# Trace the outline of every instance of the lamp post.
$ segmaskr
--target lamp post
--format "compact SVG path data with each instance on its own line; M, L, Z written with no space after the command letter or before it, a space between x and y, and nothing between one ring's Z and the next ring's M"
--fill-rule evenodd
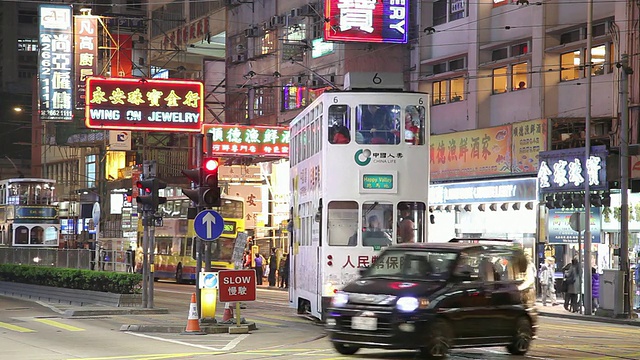
M584 203L585 209L584 255L583 280L584 284L583 301L585 315L592 315L592 294L591 251L592 241L590 227L590 183L591 181L588 169L586 172L585 187L585 199ZM591 107L592 85L592 60L591 62L592 40L593 4L593 0L588 0L587 11L587 32L585 65L587 76L585 128L585 162L584 167L588 165L590 154L591 138Z

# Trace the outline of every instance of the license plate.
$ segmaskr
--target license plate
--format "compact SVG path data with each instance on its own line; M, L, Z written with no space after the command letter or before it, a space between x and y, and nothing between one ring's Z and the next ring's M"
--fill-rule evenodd
M355 330L361 330L372 331L377 329L377 318L373 317L352 317L351 322L351 328Z

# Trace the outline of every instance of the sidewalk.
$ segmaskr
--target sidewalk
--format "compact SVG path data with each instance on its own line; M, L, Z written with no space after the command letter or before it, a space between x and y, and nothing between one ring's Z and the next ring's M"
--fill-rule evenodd
M631 319L627 318L616 318L592 315L591 316L579 313L572 313L564 309L564 300L559 299L558 305L554 306L548 303L545 307L539 299L536 303L536 308L540 316L571 319L576 320L597 322L615 324L635 326L640 326L640 320L635 312L634 313L635 318Z

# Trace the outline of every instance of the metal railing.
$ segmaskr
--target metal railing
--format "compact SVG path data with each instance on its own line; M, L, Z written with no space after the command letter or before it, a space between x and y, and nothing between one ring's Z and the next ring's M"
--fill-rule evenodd
M97 262L96 259L96 252L89 249L60 249L38 248L0 248L0 263L5 264L32 265L79 269L86 269L102 271L116 271L121 272L132 271L132 267L127 262L126 251L108 250L104 249L99 251Z

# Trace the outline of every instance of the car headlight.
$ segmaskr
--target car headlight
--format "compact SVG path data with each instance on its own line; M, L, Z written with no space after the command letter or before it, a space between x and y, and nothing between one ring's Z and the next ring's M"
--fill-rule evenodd
M348 296L346 293L342 292L338 292L333 296L332 301L332 306L338 307L342 307L348 303Z
M402 297L397 300L396 305L396 306L400 311L405 312L410 312L414 311L418 308L420 304L418 299L414 297Z

